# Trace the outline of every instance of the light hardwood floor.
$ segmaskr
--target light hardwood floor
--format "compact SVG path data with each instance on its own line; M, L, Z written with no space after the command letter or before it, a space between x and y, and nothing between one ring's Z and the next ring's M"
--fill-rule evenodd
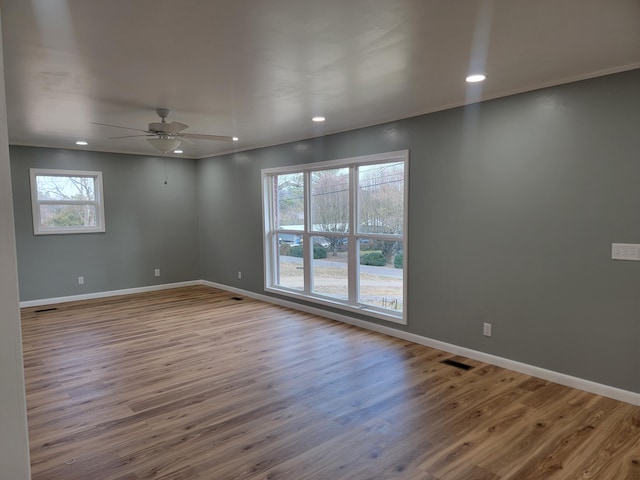
M206 287L191 287L150 293L54 305L55 310L37 312L47 307L22 309L23 337L33 480L236 479L354 479L471 480L585 479L640 480L640 408L415 344L247 298L233 300L234 294ZM465 371L440 363L449 357L476 367Z

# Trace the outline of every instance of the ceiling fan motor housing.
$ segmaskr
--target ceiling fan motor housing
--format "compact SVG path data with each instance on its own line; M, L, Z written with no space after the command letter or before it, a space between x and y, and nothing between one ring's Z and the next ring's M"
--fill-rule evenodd
M149 123L148 126L148 130L155 133L170 133L166 131L167 124L165 123L155 122L153 123Z

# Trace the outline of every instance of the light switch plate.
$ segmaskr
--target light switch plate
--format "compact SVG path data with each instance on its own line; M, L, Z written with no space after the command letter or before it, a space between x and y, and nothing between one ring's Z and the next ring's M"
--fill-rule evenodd
M489 337L493 336L492 335L492 324L490 323L486 323L486 321L483 325L483 335Z

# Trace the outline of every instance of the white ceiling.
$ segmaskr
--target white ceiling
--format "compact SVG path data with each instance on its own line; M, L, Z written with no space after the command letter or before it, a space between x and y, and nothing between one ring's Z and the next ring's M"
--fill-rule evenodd
M191 125L186 132L238 136L241 141L229 143L195 140L193 145L184 145L184 157L197 158L309 138L457 106L482 98L494 98L547 86L640 67L640 0L153 0L1 0L9 136L11 144L146 154L156 153L143 138L108 140L127 131L92 125L91 121L143 129L157 120L156 107L170 108L170 119ZM488 78L481 86L470 86L463 81L468 72L485 71ZM311 123L312 115L325 115L328 121L321 125ZM89 147L75 147L77 139L88 140Z

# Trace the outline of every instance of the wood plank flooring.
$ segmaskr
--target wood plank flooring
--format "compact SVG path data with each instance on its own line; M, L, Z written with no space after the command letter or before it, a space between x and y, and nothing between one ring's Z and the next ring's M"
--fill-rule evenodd
M510 480L549 479L640 480L640 408L415 344L247 298L235 301L231 293L200 286L57 305L45 312L43 307L22 310L25 369L33 480L242 479L294 480L313 479ZM449 358L475 366L465 371L440 363Z

